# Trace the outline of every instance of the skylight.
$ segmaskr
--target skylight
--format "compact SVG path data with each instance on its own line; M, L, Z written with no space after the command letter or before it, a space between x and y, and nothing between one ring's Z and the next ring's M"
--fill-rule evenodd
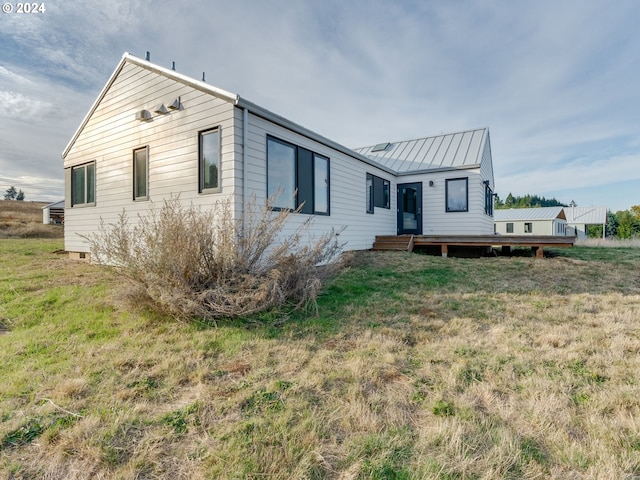
M375 152L384 151L387 149L390 144L391 143L386 142L385 143L381 143L376 145L372 148L371 152Z

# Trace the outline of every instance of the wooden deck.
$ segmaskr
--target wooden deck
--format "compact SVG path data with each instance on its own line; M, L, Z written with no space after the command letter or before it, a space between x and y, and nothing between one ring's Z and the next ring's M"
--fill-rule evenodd
M531 247L537 258L543 258L544 252L544 247L572 247L575 241L575 237L567 236L513 235L407 235L400 235L396 236L377 236L372 250L385 250L412 251L414 247L425 246L439 246L443 257L447 257L449 247L502 247L503 253L508 253L512 247Z

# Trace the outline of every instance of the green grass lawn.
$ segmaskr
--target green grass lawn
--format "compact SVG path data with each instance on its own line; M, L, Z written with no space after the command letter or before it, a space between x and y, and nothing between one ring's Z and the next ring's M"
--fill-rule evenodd
M112 269L73 262L55 251L62 248L61 240L0 240L0 478L313 478L358 479L633 478L640 475L640 249L575 248L551 250L543 261L525 257L464 259L400 253L358 252L348 268L322 290L317 318L298 312L280 312L212 326L180 322L135 308L125 301L127 287Z

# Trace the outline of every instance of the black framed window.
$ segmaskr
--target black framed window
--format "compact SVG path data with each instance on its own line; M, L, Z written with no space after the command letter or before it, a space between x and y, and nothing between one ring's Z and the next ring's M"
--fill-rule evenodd
M468 177L463 178L447 179L445 184L446 204L446 212L468 212Z
M95 204L95 162L91 162L83 165L72 167L71 172L71 206L80 205Z
M374 213L374 207L390 209L390 181L368 173L366 175L366 195L367 213Z
M148 162L149 158L148 153L148 147L133 150L133 196L134 200L144 200L148 199Z
M299 208L301 213L309 214L330 215L330 162L328 158L307 149L267 135L267 196L272 199L274 208L294 209Z
M214 193L220 191L220 128L216 127L205 131L199 132L199 193Z
M533 230L532 225L534 225L530 222L525 222L524 225L524 233L532 233Z
M514 224L510 222L506 223L506 232L509 233L513 233L514 231Z
M490 187L488 181L485 184L485 214L490 215L488 216L493 216L494 203L493 200L493 192Z

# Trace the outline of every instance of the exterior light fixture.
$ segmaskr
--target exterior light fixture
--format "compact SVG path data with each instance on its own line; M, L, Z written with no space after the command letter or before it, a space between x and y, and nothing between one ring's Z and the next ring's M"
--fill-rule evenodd
M144 110L137 111L135 116L136 120L143 122L149 121L153 118L152 117L151 113L147 110L142 109Z
M168 109L171 110L181 110L182 108L181 98L179 97L178 96L175 100L168 105Z
M157 105L154 110L155 113L164 115L164 114L168 113L168 111L164 104L160 103L162 104Z

